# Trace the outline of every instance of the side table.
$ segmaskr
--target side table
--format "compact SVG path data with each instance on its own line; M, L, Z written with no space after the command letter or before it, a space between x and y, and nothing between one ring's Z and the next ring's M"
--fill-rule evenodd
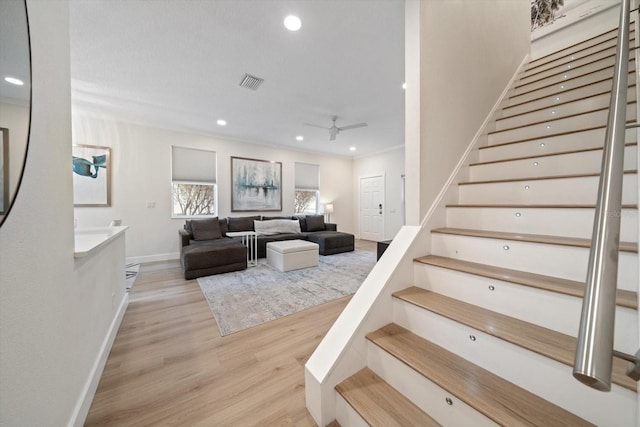
M225 234L229 237L241 237L241 241L247 248L247 266L257 266L257 239L258 233L254 231L239 231L237 232L228 232Z

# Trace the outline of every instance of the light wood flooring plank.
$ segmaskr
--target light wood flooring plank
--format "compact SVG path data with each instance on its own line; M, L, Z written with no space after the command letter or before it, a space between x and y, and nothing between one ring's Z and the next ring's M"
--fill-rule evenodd
M259 426L271 425L286 426L315 426L315 422L306 409L304 390L304 365L351 297L347 297L230 335L221 337L211 310L195 280L185 281L178 262L142 264L130 295L130 302L108 359L85 425L134 426ZM375 242L356 241L356 248L375 252Z

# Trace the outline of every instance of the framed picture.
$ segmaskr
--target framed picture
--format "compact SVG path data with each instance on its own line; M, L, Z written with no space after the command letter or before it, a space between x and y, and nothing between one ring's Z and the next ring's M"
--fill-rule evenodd
M4 215L7 211L10 202L9 197L9 130L6 128L0 128L0 215Z
M72 149L73 159L73 178L74 206L79 207L107 207L111 205L111 151L110 147L95 146L89 145L74 145Z
M278 162L236 157L231 157L231 212L278 211L282 211L282 163Z

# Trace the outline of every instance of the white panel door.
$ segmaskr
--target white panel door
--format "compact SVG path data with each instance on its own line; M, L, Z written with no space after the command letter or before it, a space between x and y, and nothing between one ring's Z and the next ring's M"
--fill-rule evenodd
M384 230L383 226L384 222L384 176L375 176L375 177L360 178L360 226L361 234L360 238L364 240L377 241L384 240Z

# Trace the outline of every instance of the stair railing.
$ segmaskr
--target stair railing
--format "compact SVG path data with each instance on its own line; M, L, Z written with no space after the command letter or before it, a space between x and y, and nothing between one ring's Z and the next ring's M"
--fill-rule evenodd
M624 358L634 363L626 373L635 379L639 374L638 352L635 357L614 351L613 345L616 299L619 245L620 241L620 224L622 208L622 189L624 169L624 147L625 143L628 77L629 47L630 0L622 0L618 35L613 83L598 192L585 292L582 309L573 375L576 379L597 390L609 391L611 387L612 360L614 355Z

